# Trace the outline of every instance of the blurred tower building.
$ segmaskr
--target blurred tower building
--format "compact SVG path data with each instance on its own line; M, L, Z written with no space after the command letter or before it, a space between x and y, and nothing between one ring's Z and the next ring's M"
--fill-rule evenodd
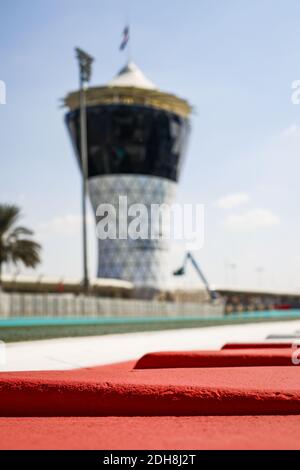
M128 63L113 80L104 86L91 87L86 90L87 117L88 167L88 190L95 214L99 204L112 204L119 214L119 196L127 196L128 207L133 204L145 204L149 209L151 204L173 204L187 143L190 128L189 119L191 108L188 102L172 94L163 92L147 79L139 68L133 63ZM169 251L169 242L160 240L117 239L98 240L98 277L122 279L133 283L137 289L146 289L164 291L169 289L171 281ZM79 91L67 95L64 102L68 108L66 122L74 147L77 158L80 166L80 126ZM150 227L153 222L149 220Z

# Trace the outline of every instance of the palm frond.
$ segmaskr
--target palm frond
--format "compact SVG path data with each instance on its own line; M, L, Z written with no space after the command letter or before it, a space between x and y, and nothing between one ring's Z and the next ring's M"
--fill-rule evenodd
M10 230L8 234L7 240L12 240L12 241L24 236L31 236L33 235L33 231L25 227L19 226L15 228L13 228Z
M4 263L11 262L15 264L22 263L27 267L34 268L41 260L40 255L41 249L41 245L30 238L33 234L33 231L23 226L15 226L21 216L21 211L16 205L0 204L0 284L1 282L1 265Z
M15 205L4 204L0 204L0 236L2 235L9 230L14 226L21 216L21 211L19 207Z
M41 261L40 257L41 245L34 241L26 239L19 239L14 242L10 247L10 258L12 262L16 264L21 262L27 267L33 268Z

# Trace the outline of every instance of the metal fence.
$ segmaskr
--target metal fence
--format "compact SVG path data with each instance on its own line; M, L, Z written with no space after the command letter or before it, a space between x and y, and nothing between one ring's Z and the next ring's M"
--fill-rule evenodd
M203 318L216 317L222 317L224 310L223 304L214 305L207 303L181 303L161 301L152 301L128 299L122 299L91 297L77 296L61 294L62 295L50 294L20 294L0 293L0 318L45 316L43 317L108 317L141 317L145 316L154 317L199 317Z

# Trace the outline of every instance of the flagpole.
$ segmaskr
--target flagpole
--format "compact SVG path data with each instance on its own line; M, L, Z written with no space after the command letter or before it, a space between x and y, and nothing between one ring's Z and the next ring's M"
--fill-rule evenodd
M128 63L130 63L132 59L131 40L131 2L132 1L128 0L127 21L127 22L129 33L128 47L127 58Z
M128 44L128 48L127 57L128 63L130 63L132 58L131 55L132 50L131 49L131 29L130 18L128 22L129 35Z
M131 61L131 37L130 35L128 42L128 45L127 60L128 65ZM129 30L131 35L131 30L129 25Z

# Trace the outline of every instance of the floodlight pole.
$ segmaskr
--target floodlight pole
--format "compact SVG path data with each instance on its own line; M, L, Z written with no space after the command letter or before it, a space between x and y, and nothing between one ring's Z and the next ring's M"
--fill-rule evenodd
M86 101L86 84L90 81L91 75L91 65L94 59L79 48L76 48L76 53L79 65L80 105L80 149L82 172L82 220L83 264L83 288L85 293L88 293L90 284L89 280L88 267L87 232L87 191L88 169L88 158L87 135L87 124Z

